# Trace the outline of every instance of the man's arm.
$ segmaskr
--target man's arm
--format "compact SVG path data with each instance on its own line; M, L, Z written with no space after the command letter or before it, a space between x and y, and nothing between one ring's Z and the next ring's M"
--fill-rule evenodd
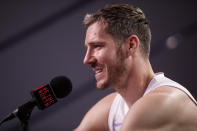
M107 131L109 130L108 125L108 117L110 108L114 98L115 97L117 93L113 93L109 95L100 100L97 104L92 107L85 116L80 124L75 130L76 131Z
M130 109L126 117L123 122L123 124L121 128L121 131L170 131L180 130L179 131L183 130L183 126L180 126L179 123L182 123L186 128L187 130L187 122L186 118L189 117L188 115L190 111L188 109L192 110L191 105L195 105L193 103L186 94L179 90L171 87L163 87L159 88L138 100Z

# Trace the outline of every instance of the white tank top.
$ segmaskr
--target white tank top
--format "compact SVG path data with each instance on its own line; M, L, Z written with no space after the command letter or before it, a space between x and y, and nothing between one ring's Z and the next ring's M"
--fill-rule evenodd
M125 116L129 109L126 103L123 98L122 98L120 94L119 94L115 97L110 110L108 120L108 124L110 131L119 131L122 124L122 122ZM188 90L181 85L174 81L166 77L165 77L163 73L156 75L151 81L148 86L143 96L155 89L162 86L172 86L177 88L183 91L197 104L196 100L194 98Z

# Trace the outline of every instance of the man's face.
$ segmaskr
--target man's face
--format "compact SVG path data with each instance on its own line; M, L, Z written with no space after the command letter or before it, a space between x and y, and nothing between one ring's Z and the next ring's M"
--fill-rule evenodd
M115 42L111 35L110 35L105 32L103 23L99 22L96 22L89 26L86 33L85 45L87 49L86 55L84 59L84 64L86 64L90 65L95 73L95 77L97 82L97 88L102 89L110 88L113 86L118 86L119 83L121 83L121 76L124 74L125 70L123 57L121 48L118 48L118 47Z

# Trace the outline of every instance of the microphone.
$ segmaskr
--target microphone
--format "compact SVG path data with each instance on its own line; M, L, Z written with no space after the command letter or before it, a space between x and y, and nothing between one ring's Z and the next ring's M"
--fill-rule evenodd
M29 118L34 107L36 106L39 108L37 109L43 110L48 107L52 105L57 102L57 98L63 98L67 96L72 90L72 84L70 80L67 77L63 76L59 76L52 79L49 84L45 84L40 87L35 89L32 92L31 90L32 99L26 103L20 106L15 110L11 113L4 119L0 122L0 125L5 122L14 118L17 117L21 120Z

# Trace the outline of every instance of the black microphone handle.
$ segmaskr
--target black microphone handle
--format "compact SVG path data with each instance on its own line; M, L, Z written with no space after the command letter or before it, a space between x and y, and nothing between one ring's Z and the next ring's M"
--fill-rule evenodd
M33 98L28 102L19 107L17 113L14 114L21 120L19 121L25 121L29 119L31 115L33 109L36 105L36 102L34 98Z
M8 114L0 123L0 125L7 121L11 120L16 117L16 113L18 112L18 109L15 109L12 113Z
M9 120L11 120L15 118L16 117L18 117L21 122L28 120L31 115L31 113L33 109L36 105L36 103L34 99L33 99L28 102L24 104L16 109L2 120L0 123L0 125Z

